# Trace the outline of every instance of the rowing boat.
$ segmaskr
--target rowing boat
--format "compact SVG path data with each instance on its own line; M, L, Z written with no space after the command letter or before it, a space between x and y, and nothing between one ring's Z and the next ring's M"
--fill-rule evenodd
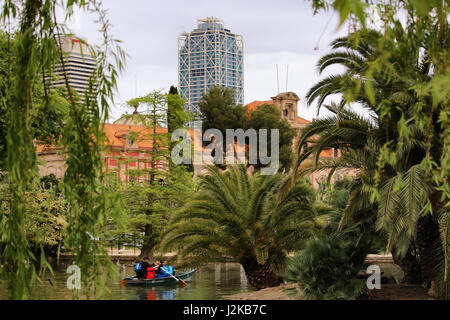
M127 277L120 282L126 285L150 286L172 286L177 285L177 280L169 276L161 278L147 279L140 279L135 276L133 277ZM192 276L196 269L194 269L176 275L177 278L186 282L189 282Z

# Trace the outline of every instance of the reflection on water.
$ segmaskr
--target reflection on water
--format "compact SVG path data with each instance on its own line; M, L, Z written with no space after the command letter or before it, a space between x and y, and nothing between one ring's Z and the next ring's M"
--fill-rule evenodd
M171 300L175 299L188 300L215 300L220 299L224 296L249 291L249 289L243 268L238 264L228 263L216 263L203 266L197 269L192 277L191 281L186 288L156 286L156 287L125 286L120 286L118 282L108 284L108 292L104 295L103 299L117 300ZM66 274L65 269L56 271L54 277L51 277L52 285L49 280L42 283L38 283L33 290L30 299L43 300L55 300L72 299L72 293L66 286L67 280L70 275ZM122 278L126 275L134 275L133 267L126 267L118 266ZM5 283L0 283L0 299L7 299L7 293Z
M178 289L170 288L163 289L159 288L134 288L135 294L135 299L138 300L172 300L176 297L174 291Z

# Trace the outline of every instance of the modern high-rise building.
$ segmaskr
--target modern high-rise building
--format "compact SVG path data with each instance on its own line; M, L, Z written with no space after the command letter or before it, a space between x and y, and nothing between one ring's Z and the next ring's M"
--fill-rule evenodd
M85 92L88 88L89 84L89 80L96 67L96 61L85 44L81 43L79 40L66 37L59 37L58 40L65 57L64 65L70 87L83 97ZM54 73L57 79L51 82L57 87L65 85L64 72L62 64L58 63L55 67Z
M181 97L186 101L186 105L189 110L195 114L199 114L198 105L203 93L207 93L212 86L218 85L234 89L236 104L244 104L244 87L243 36L232 33L224 27L223 21L216 18L209 17L205 19L199 19L197 28L191 32L181 34L178 41L178 82Z

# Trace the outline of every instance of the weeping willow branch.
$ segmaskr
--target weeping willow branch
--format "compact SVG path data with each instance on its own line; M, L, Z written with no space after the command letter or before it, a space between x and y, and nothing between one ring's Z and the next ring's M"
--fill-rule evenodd
M13 97L13 104L9 107L7 112L10 123L7 135L7 167L10 174L9 182L11 198L9 214L7 218L2 214L0 222L1 230L1 276L8 279L8 288L11 298L18 299L26 297L26 288L30 288L37 276L33 263L36 259L31 251L25 228L25 205L22 200L25 191L29 189L34 180L37 176L36 155L29 123L30 111L33 107L32 101L33 83L37 72L36 37L33 31L39 16L39 10L42 4L41 0L27 0L20 21L20 27L17 37L15 72L15 76L12 80L10 89Z
M117 88L117 77L124 67L126 55L119 45L119 41L111 37L109 21L100 1L70 0L66 1L46 0L28 0L22 5L17 5L12 1L4 1L1 19L5 21L14 20L20 11L20 28L17 33L15 52L17 58L14 67L15 74L9 89L12 93L14 103L8 109L8 116L10 123L7 138L7 168L9 172L11 201L8 217L0 211L0 265L1 277L7 280L10 297L14 299L24 299L38 277L35 264L41 267L49 267L44 258L37 260L31 251L25 228L26 210L27 204L23 202L23 195L33 184L38 177L36 150L33 143L33 137L30 127L30 114L35 111L33 107L33 85L39 77L51 73L54 66L59 61L63 68L65 85L70 101L70 111L65 123L64 133L61 140L67 155L67 169L64 179L63 188L68 207L68 233L63 246L74 254L76 263L80 266L83 289L87 297L93 294L98 297L103 293L107 279L113 276L116 270L102 245L95 240L105 227L105 221L110 218L120 224L121 213L117 197L109 194L104 184L102 153L104 142L103 124L108 118L108 109L114 98L114 93ZM70 18L74 6L98 16L97 22L103 37L103 44L95 47L88 46L91 53L97 61L95 73L90 77L88 89L83 99L79 99L74 95L66 74L64 57L56 35L60 36L69 35L65 26L57 23L55 11L57 4L66 9L66 19ZM49 89L44 81L44 90ZM114 63L109 62L112 56Z

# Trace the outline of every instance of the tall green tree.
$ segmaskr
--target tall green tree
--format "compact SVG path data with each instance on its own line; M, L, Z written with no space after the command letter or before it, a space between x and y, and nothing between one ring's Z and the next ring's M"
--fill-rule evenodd
M180 258L186 263L198 264L213 261L234 260L242 265L251 286L256 289L260 289L278 284L281 280L276 271L281 271L285 265L288 252L294 250L315 232L315 212L312 206L313 194L311 186L299 182L284 196L277 194L285 178L281 173L270 176L248 175L245 165L239 166L230 166L225 172L214 166L209 166L207 174L198 177L199 189L188 202L173 216L162 240L162 250L177 250Z
M208 93L204 93L202 99L199 103L199 107L201 114L203 132L209 129L217 129L221 131L224 136L227 129L237 129L244 128L247 120L247 114L244 107L240 105L236 105L233 90L229 88L220 86L215 86L210 89Z
M295 135L295 131L286 120L282 119L281 114L277 108L268 104L260 106L256 109L250 111L245 107L239 105L235 105L233 91L227 87L214 86L208 93L203 95L203 100L200 101L199 105L202 116L202 126L203 132L209 129L218 129L226 138L226 129L241 129L246 130L251 129L255 129L258 134L261 129L268 129L268 150L271 150L271 129L278 129L280 138L279 143L279 149L280 169L286 169L290 167L292 160L292 142ZM254 166L258 169L263 166L260 162ZM259 144L257 148L259 151Z
M314 153L318 170L329 168L334 170L341 167L352 167L359 170L359 177L342 220L342 226L354 215L366 211L366 218L371 230L376 226L372 217L377 216L376 230L386 232L388 236L388 249L404 269L409 281L424 282L430 287L432 279L445 286L446 237L440 238L439 229L446 230L445 224L439 221L448 214L440 198L442 194L438 184L433 183L431 172L427 174L423 166L426 157L430 156L435 163L439 164L443 150L442 137L448 134L438 126L433 127L432 148L427 150L427 134L413 118L414 106L420 103L438 118L445 104L438 104L433 111L431 96L422 100L410 86L416 82L431 83L433 79L432 64L427 55L429 35L419 34L413 24L405 28L398 22L393 29L395 37L384 45L389 48L389 60L393 69L388 78L385 70L372 70L373 66L385 49L374 46L384 37L380 32L372 30L362 30L336 40L331 44L335 51L321 58L318 64L320 72L335 63L344 66L344 74L328 76L311 88L307 94L308 104L318 101L318 108L325 106L333 115L315 121L305 130L299 142L299 146L309 143L311 147L302 149L301 162ZM328 147L342 150L342 157L335 160L319 161L319 153ZM368 117L362 117L348 108L347 104L355 101L368 111ZM342 93L342 99L339 104L323 105L325 99L334 93ZM409 41L413 35L423 40L414 42ZM425 55L419 55L420 50L424 50ZM434 266L443 267L438 272ZM358 89L365 86L364 92ZM388 153L388 147L394 153Z
M167 96L167 125L170 141L170 152L172 149L179 141L172 141L171 136L174 131L178 129L187 129L189 122L193 119L193 115L189 112L185 106L185 101L180 97L177 87L171 86L169 92ZM194 172L193 164L187 164L186 167L190 172ZM173 165L172 161L170 160L170 165Z
M149 152L151 168L136 171L133 175L149 174L149 181L144 184L136 183L126 188L125 195L127 200L128 212L132 218L131 222L134 230L139 230L143 232L143 244L141 250L141 256L148 256L153 250L158 240L161 230L169 216L169 212L180 206L183 202L184 197L188 198L192 189L192 174L183 166L175 166L170 159L171 133L168 129L168 124L177 125L182 125L190 118L182 108L182 99L176 94L166 94L160 91L153 91L145 96L129 100L126 104L136 110L141 109L141 113L125 116L133 118L135 122L147 128L147 130L131 138L148 142L152 146ZM131 157L128 161L137 161ZM171 108L169 113L169 105Z
M157 163L167 163L169 155L169 143L170 139L167 127L168 120L167 116L168 108L168 101L167 94L165 94L161 91L153 91L143 96L126 101L127 107L134 108L136 112L140 108L141 112L134 113L131 115L124 115L124 117L131 117L136 124L144 126L148 129L145 133L140 135L140 137L136 135L129 138L136 139L146 140L151 145L150 156L151 165L150 172L150 181L153 185L157 172ZM132 161L133 159L128 160Z
M378 227L388 227L387 231L391 236L405 240L410 239L413 233L419 207L425 209L419 216L420 220L429 220L429 225L438 225L441 242L436 251L438 256L442 253L437 265L439 270L436 280L444 297L449 298L450 270L450 185L448 182L450 175L450 131L449 102L450 64L448 15L450 11L449 1L418 1L408 0L381 2L371 6L370 15L368 2L360 0L345 1L331 0L315 0L311 3L316 12L333 8L340 14L340 25L352 19L354 29L366 30L369 22L374 22L379 28L380 36L371 46L378 49L378 54L364 71L352 93L346 97L351 101L364 92L372 104L378 103L377 108L381 118L394 114L399 115L400 121L393 126L398 129L398 137L396 141L388 140L383 143L379 154L376 172L379 184L383 184L382 178L384 169L401 161L404 154L401 150L411 144L413 140L419 140L422 144L425 154L420 156L419 167L413 166L400 172L380 189L374 190L373 195L382 201L386 212ZM400 83L405 80L396 99L406 99L408 107L399 109L388 99L376 101L377 83L371 80L375 74L383 75L384 85ZM409 215L399 214L398 206L392 202L401 203L405 197L399 197L400 193L411 196L407 202L410 208ZM427 229L417 226L417 235L427 233ZM358 48L360 37L353 37L354 48ZM402 55L392 54L393 51L405 53ZM432 187L430 193L424 183ZM437 232L428 230L429 235ZM388 226L388 221L396 222ZM372 15L379 19L371 19ZM413 71L405 74L405 70ZM417 133L424 137L418 138ZM417 68L419 62L422 68ZM412 153L406 159L413 157Z
M289 169L292 163L293 155L293 140L296 134L295 130L291 126L286 120L281 118L281 113L274 105L264 104L250 112L249 118L245 124L245 129L254 129L258 132L262 129L266 129L268 133L267 144L268 150L271 150L271 129L279 129L279 153L280 169ZM256 168L263 166L259 163Z
M171 166L169 170L158 172L158 183L145 183L134 180L127 185L121 188L122 197L124 201L124 206L127 216L127 233L132 235L137 242L142 244L140 257L150 256L154 253L154 249L160 242L162 231L175 211L184 205L187 200L191 197L194 191L194 182L192 178L192 174L183 166Z
M167 122L168 132L171 134L177 129L185 128L191 119L191 117L186 110L184 106L185 102L181 97L178 92L178 88L171 86L167 96L168 102L167 108L168 106L167 115Z

